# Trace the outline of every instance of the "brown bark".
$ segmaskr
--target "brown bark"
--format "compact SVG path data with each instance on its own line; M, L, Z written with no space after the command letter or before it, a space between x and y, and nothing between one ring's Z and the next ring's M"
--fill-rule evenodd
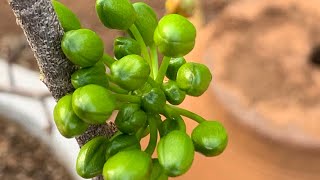
M64 55L61 49L61 42L64 32L55 13L50 0L8 0L9 3L16 17L17 23L23 30L31 48L38 63L40 71L40 80L47 86L53 97L57 100L65 95L65 94L70 93L74 90L70 81L70 77L76 68ZM99 125L93 125L82 135L76 138L77 141L80 147L95 136L103 135L109 137L116 131L114 124L110 123L109 124ZM100 177L93 178L97 180L102 179L101 175Z

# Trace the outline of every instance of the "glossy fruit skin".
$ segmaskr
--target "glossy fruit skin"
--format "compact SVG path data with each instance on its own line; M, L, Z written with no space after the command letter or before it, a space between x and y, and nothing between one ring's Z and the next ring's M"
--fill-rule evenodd
M195 44L196 30L193 24L183 16L175 14L170 14L165 16L160 20L156 29L154 33L154 41L158 48L161 53L166 56L171 57L181 57L189 53L193 48Z
M62 49L67 58L73 63L81 67L89 67L94 65L100 60L103 55L104 51L104 45L102 40L101 39L95 32L88 29L79 29L77 30L72 30L65 33L64 35L61 43Z
M81 25L79 20L75 14L69 9L66 6L59 2L55 0L53 0L52 3L53 6L59 20L59 21L65 32L72 30L76 30L81 28Z
M196 151L208 157L216 156L222 153L226 147L228 143L228 136L226 130L223 126L222 124L217 121L205 121L200 124L192 131L192 135L191 135L194 146Z
M138 3L134 3L133 6L136 12L137 16L137 18L135 22L134 23L139 31L146 45L147 46L151 46L154 42L153 38L154 32L158 24L158 21L157 16L153 9L148 5L146 3L140 2L136 2Z
M150 67L142 57L138 55L128 55L115 62L111 65L111 75L114 81L121 87L127 90L131 91L135 90L139 88L145 84L149 76L150 72Z
M80 69L74 72L71 77L71 82L74 88L76 89L83 86L90 84L94 84L99 85L106 88L108 87L109 83L108 79L106 75L106 69L104 65L101 61L98 61L95 65L91 67L85 68Z
M136 19L136 13L132 5L129 0L97 0L96 3L96 11L98 15L101 22L107 27L113 29L126 30L133 24Z
M164 137L165 136L169 133L175 130L180 130L179 125L177 121L173 119L166 119L163 121L162 122L158 128L160 136L160 137Z
M161 166L158 160L159 159L152 159L152 165L153 165L152 169L151 176L150 180L168 180L168 176L165 174L164 170Z
M132 135L122 134L120 134L111 141L107 146L105 156L107 160L111 157L117 153L121 151L133 149L141 149L140 143L136 137L137 136Z
M147 116L145 112L141 110L140 105L130 103L132 104L127 104L122 107L121 107L115 120L115 123L117 127L120 131L124 133L131 134L135 133L141 128L144 126L147 120Z
M131 38L123 37L119 37L114 40L114 47L113 51L116 58L119 59L120 59L125 56L132 54L141 55L141 48L138 42L135 40Z
M88 124L82 121L74 112L72 108L72 95L71 94L67 95L66 95L59 100L54 109L54 113L53 114L55 123L59 131L64 137L69 138L79 135L80 135L85 132L88 127Z
M162 84L161 88L166 96L167 101L171 104L176 105L177 105L181 104L184 100L186 96L186 93L180 89L178 85L175 81L170 80L167 82Z
M188 95L195 96L199 96L203 94L208 88L212 79L212 76L210 70L204 65L199 63L189 62L180 67L177 74L177 78L176 81L180 89L184 90Z
M184 132L175 130L171 132L165 136L159 141L157 150L159 162L164 169L167 175L171 177L175 177L183 174L189 170L192 164L194 157L194 148L192 142L192 141L189 136L185 133Z
M116 154L107 161L104 166L103 171L103 175L104 179L109 180L149 180L150 178L152 167L152 161L150 156L146 153L142 151L138 150L125 150L127 151L122 151Z
M164 93L163 92L160 88L153 88L143 94L142 97L142 106L145 111L148 112L156 114L157 114L161 113L166 102L166 98Z
M171 58L166 72L166 77L167 75L168 79L172 80L176 80L177 73L179 69L182 65L186 63L186 62L185 58L181 57L177 57L179 58Z
M107 89L95 84L91 84L79 88L75 90L73 94L72 101L72 106L74 111L81 119L89 124L102 124L106 122L106 121L111 115L116 106L114 97L109 93Z
M94 138L88 142L83 146L81 148L78 155L76 163L76 168L77 172L81 177L86 178L91 178L96 176L102 173L103 167L106 161L105 157L105 153L108 142L109 142L107 138L102 136L99 136Z

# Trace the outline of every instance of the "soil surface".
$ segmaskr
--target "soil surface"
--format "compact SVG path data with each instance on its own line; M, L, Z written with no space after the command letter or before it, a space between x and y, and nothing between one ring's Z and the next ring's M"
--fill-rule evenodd
M263 116L263 125L278 130L284 135L288 134L294 138L301 138L302 141L310 139L320 143L320 68L319 64L320 26L320 2L316 0L304 1L295 0L275 1L262 0L253 2L246 1L232 4L213 22L214 29L211 37L210 50L213 61L212 67L215 75L217 86L230 93L249 111L255 111Z
M38 139L32 136L21 127L18 125L0 116L0 179L3 180L47 180L70 180L72 179L64 167L56 160L55 156L51 153L49 148L38 140Z

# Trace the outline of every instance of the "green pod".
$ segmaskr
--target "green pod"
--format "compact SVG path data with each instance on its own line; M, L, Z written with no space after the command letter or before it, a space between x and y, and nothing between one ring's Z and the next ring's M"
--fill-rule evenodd
M132 149L141 149L140 143L136 137L137 136L132 135L122 134L114 138L107 146L105 156L107 160L111 157L117 153L121 151Z
M135 22L134 23L137 28L139 31L144 41L147 46L151 46L154 42L153 38L154 32L156 28L158 23L157 16L153 9L148 5L146 3L140 2L136 2L138 3L134 3L133 6L137 15L137 18Z
M174 105L178 105L182 103L184 101L186 94L185 92L181 90L175 81L169 80L168 82L164 83L163 83L161 87L163 91L166 96L167 101L172 104Z
M172 58L170 59L168 67L166 72L166 76L171 80L176 80L177 73L179 69L182 65L186 63L186 61L183 57L180 57L176 58Z
M141 110L140 105L136 104L126 104L120 109L117 116L115 120L115 123L117 127L120 131L124 133L131 134L135 133L141 128L144 126L147 120L147 116L145 112Z
M193 24L183 16L175 14L170 14L165 16L160 20L158 25L154 33L154 41L158 48L161 53L166 56L171 57L181 57L189 53L193 48L195 44L196 30Z
M69 9L66 6L59 2L55 0L53 0L52 3L54 9L56 13L60 23L63 28L65 32L72 30L76 30L81 28L81 25L79 20L75 14Z
M194 157L194 147L192 143L192 141L189 136L185 133L184 132L175 130L171 132L164 137L159 141L157 150L159 162L164 169L167 175L171 177L175 177L183 174L189 170L192 164Z
M132 54L141 55L141 48L139 43L135 40L131 38L123 37L119 37L114 40L114 47L113 51L116 58L119 59L120 59L125 56Z
M66 95L60 99L54 108L54 112L53 114L55 123L59 131L64 137L69 138L79 135L80 135L85 132L88 127L88 124L87 124L80 119L74 112L72 108L72 95L70 94Z
M149 76L150 72L150 67L142 57L138 55L128 55L124 57L117 61L112 64L110 69L111 71L111 75L114 81L121 87L127 90L131 91L135 90L139 88L145 84Z
M166 99L165 95L161 89L159 88L153 88L143 94L142 97L142 105L143 109L147 112L158 114L161 112L162 112L163 108L166 103Z
M199 96L203 94L208 88L212 79L212 76L210 70L204 65L199 63L189 62L180 67L177 74L177 78L176 81L180 89L184 90L188 95L195 96Z
M172 119L167 119L163 121L158 128L160 136L160 137L164 137L165 136L169 133L175 130L180 130L179 125L179 124L176 120Z
M88 29L79 29L77 30L72 30L65 33L64 35L61 43L62 49L67 58L73 63L82 67L87 67L95 65L102 57L104 52L104 45L102 40L95 32Z
M81 148L78 155L76 163L76 170L78 174L79 175L84 178L92 178L100 174L102 174L103 168L106 161L105 157L105 153L108 142L109 142L107 138L102 136L100 136L94 138L88 142L83 146Z
M103 175L104 179L109 180L149 180L150 178L152 167L152 161L150 156L146 153L140 150L125 150L127 151L122 151L118 153L109 159L105 164L103 170Z
M96 11L98 15L100 20L104 25L105 26L112 29L127 30L133 24L136 19L136 13L130 1L128 0L97 0L96 3Z
M152 159L152 166L153 164L152 169L151 176L150 180L168 180L168 176L165 173L163 168L160 164L158 160L159 159Z
M218 155L222 153L226 147L228 142L228 136L226 130L221 123L220 123L216 121L205 121L200 124L192 131L192 135L191 135L194 146L196 151L208 157L210 157Z
M114 97L109 93L107 89L98 85L91 84L79 88L75 90L73 94L72 101L72 106L74 111L81 119L89 124L102 124L106 122L106 121L111 115L116 105Z
M106 69L104 65L100 60L97 64L91 67L85 68L80 69L74 72L71 77L71 82L74 88L76 89L83 86L90 84L96 84L101 86L107 88L109 84L108 79L106 75Z

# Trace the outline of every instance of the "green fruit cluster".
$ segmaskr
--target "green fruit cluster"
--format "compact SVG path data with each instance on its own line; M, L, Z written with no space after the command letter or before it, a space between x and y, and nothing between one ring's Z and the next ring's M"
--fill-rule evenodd
M169 14L158 20L157 15L151 7L142 2L132 3L128 0L96 0L96 12L102 24L108 28L122 30L128 33L128 37L117 37L114 42L114 57L104 53L104 43L98 34L91 30L82 28L75 14L61 3L53 1L54 8L65 32L61 44L62 50L66 56L78 69L71 75L70 79L75 91L62 97L57 103L54 109L54 120L60 133L67 138L78 136L84 133L91 124L103 124L110 120L112 113L116 114L115 122L118 132L109 139L101 136L95 137L81 147L76 164L77 173L84 178L91 178L102 174L105 179L112 180L126 179L143 180L162 180L182 175L190 169L196 151L208 157L218 155L223 152L229 140L225 128L217 121L208 121L197 114L176 106L182 103L187 95L196 97L202 95L208 88L212 79L211 71L203 64L185 61L184 56L192 50L195 44L196 30L192 23L184 17L176 14ZM186 125L182 116L192 119L199 123L189 136L186 132ZM140 140L149 134L149 143L145 149L141 149ZM164 56L159 68L158 52ZM159 158L151 159L156 149ZM161 136L158 141L158 132Z

